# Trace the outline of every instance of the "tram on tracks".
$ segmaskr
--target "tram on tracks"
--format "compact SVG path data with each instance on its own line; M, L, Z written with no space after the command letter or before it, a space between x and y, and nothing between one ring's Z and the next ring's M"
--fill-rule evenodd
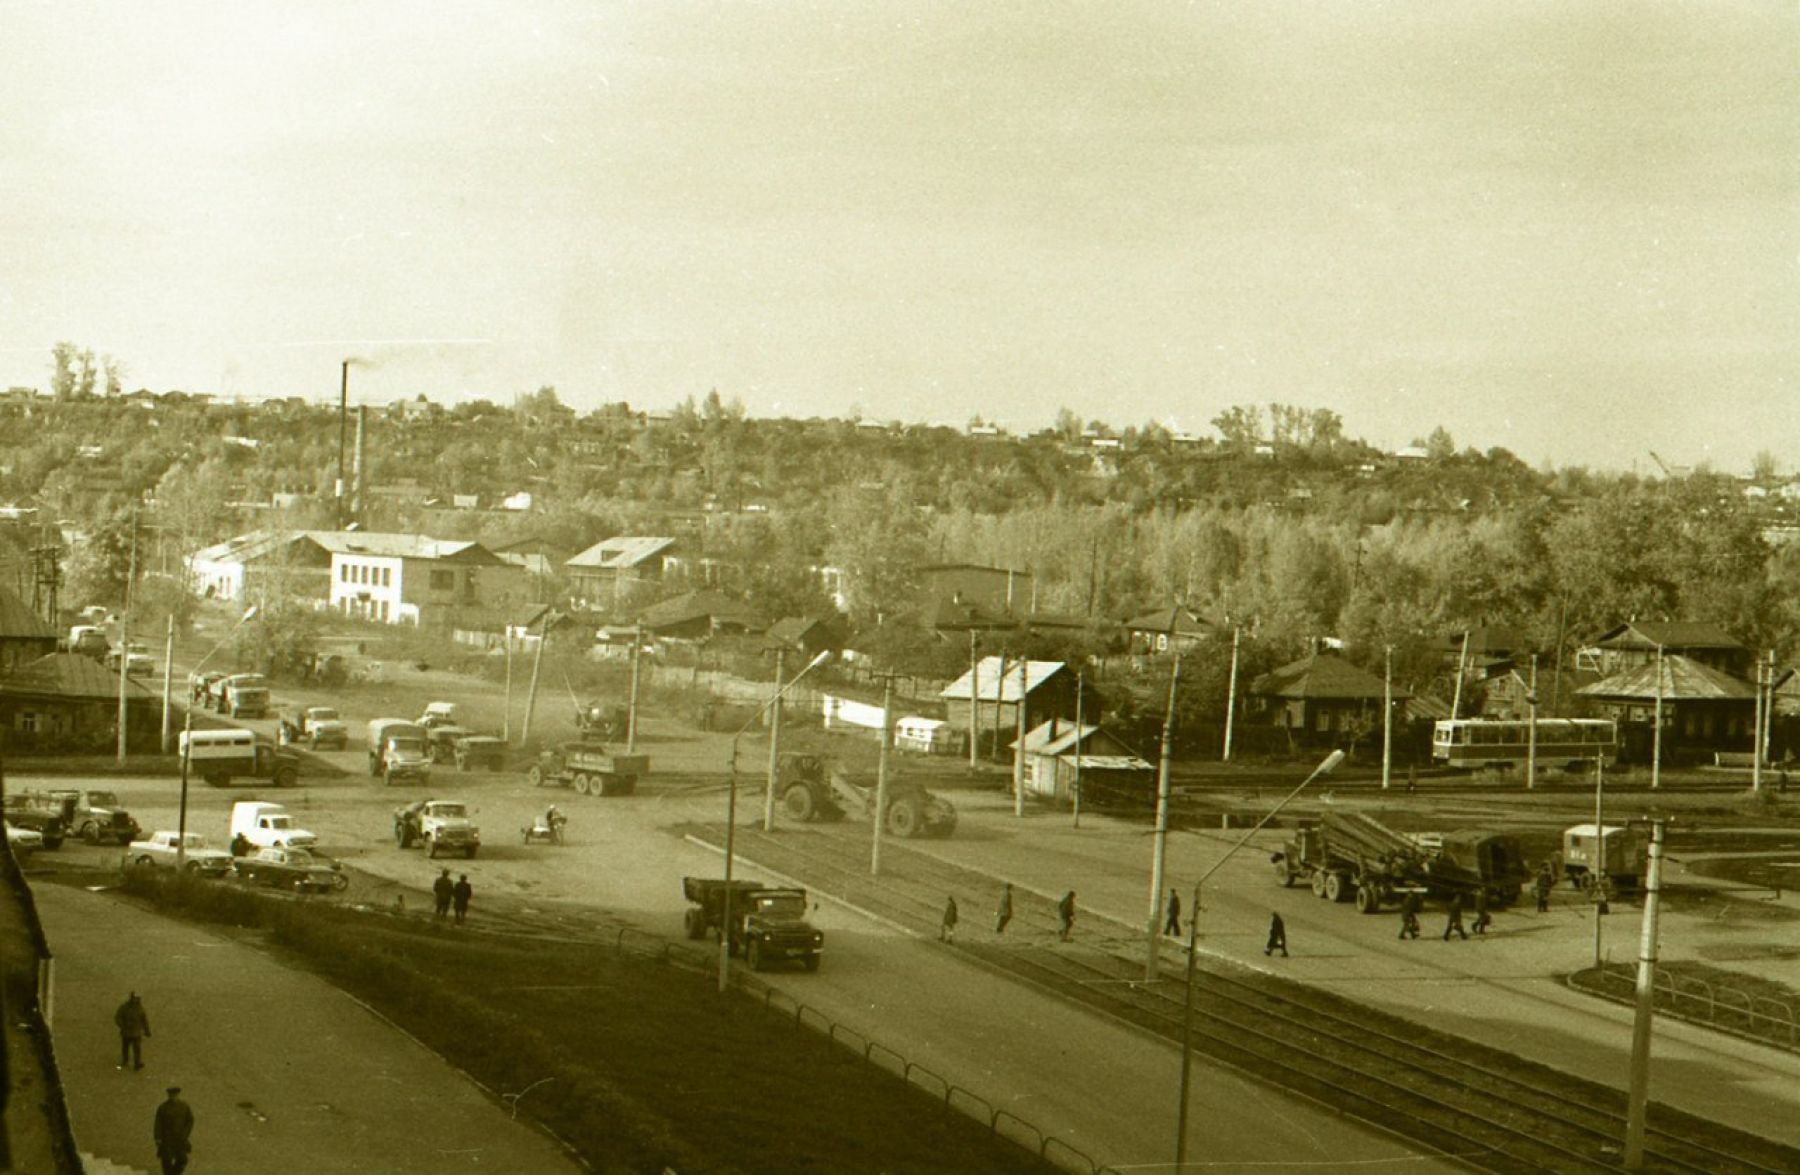
M1523 766L1533 752L1533 730L1535 724L1535 755L1539 764L1587 765L1599 760L1610 766L1616 761L1618 750L1617 723L1611 720L1594 719L1542 718L1534 720L1476 719L1444 719L1434 723L1432 753L1434 760L1451 767L1469 769Z

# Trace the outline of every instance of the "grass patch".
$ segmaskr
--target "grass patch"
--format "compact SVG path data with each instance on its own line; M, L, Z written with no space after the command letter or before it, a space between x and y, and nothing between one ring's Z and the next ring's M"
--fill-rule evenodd
M150 875L129 877L125 888L168 912L204 921L262 929L307 966L366 1001L501 1095L518 1094L519 1113L544 1122L597 1170L609 1172L753 1173L985 1171L1001 1174L1052 1171L1048 1164L810 1030L802 1030L737 993L720 996L711 976L589 945L510 939L342 907L281 900L234 888Z

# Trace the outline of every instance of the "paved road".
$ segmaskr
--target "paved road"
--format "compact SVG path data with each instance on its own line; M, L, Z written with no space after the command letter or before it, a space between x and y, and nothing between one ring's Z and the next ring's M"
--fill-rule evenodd
M320 979L283 967L255 948L145 911L112 897L53 884L37 884L35 894L56 958L54 1035L77 1138L84 1153L131 1170L156 1170L150 1122L166 1085L179 1083L197 1116L193 1170L243 1172L288 1169L318 1174L441 1172L458 1169L546 1173L578 1171L552 1140L516 1121L445 1062ZM130 989L143 995L153 1028L142 1072L120 1071L112 1013Z

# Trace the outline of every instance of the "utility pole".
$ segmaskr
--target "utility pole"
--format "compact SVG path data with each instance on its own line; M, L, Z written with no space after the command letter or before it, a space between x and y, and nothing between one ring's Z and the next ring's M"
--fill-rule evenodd
M550 613L546 612L540 623L539 643L535 651L532 670L528 688L527 706L522 728L521 745L528 745L541 668L541 664L547 642Z
M1765 666L1763 655L1759 652L1756 657L1754 724L1752 735L1752 791L1759 793L1762 789L1762 733L1764 717Z
M1592 874L1594 881L1594 968L1602 966L1602 934L1603 920L1600 911L1606 893L1605 854L1605 841L1603 817L1604 777L1604 753L1596 756L1595 818L1595 859Z
M122 765L126 760L128 748L128 706L127 693L129 662L129 631L136 569L138 513L135 504L133 510L129 561L124 603L119 626L119 691L117 715L118 730L117 745L117 762Z
M1075 771L1071 792L1073 815L1073 828L1080 829L1082 756L1084 739L1083 722L1084 684L1084 675L1078 671L1077 684L1076 715Z
M172 698L174 631L174 616L172 611L168 618L165 645L163 694L162 705L160 748L162 753L167 754L170 749L172 734Z
M346 451L348 439L347 389L350 360L344 359L341 364L340 397L339 414L340 432L337 468L336 497L336 528L342 531L346 522L345 508L346 504Z
M1529 727L1528 732L1528 748L1526 785L1528 789L1534 789L1537 776L1537 653L1532 653L1530 664L1530 677L1527 694Z
M978 749L980 725L978 700L979 690L979 662L977 656L977 641L975 629L971 628L969 634L970 656L969 733L969 766L972 773L978 769Z
M880 855L884 822L887 816L889 761L893 680L893 674L885 674L884 686L875 807L872 816L873 831L871 857L871 876L878 876L880 871Z
M1225 719L1222 761L1227 762L1231 761L1235 708L1235 701L1238 675L1241 628L1234 625L1233 632L1232 653L1228 683L1228 695Z
M626 754L634 753L638 731L638 713L643 635L642 623L634 626L628 706L627 737Z
M1660 788L1660 768L1662 753L1664 651L1663 646L1658 644L1656 652L1655 668L1656 684L1653 741L1653 755L1651 789Z
M994 711L995 744L994 749L996 760L999 756L1004 694L1007 672L1007 652L1003 646L1000 654L996 682L996 697Z
M505 632L505 675L502 742L510 745L510 723L513 675L513 637L511 626L508 625Z
M1162 736L1158 783L1158 793L1147 928L1146 982L1153 981L1157 978L1159 960L1160 916L1162 904L1170 796L1171 749L1174 729L1182 653L1177 648L1171 674L1168 704Z
M1766 698L1763 710L1763 728L1759 735L1758 752L1759 761L1769 759L1772 736L1774 705L1774 692L1777 677L1776 673L1775 650L1769 649L1767 655L1767 675Z
M1460 717L1460 700L1463 689L1468 654L1470 633L1465 628L1461 644L1454 688L1451 720Z
M1384 701L1382 771L1381 786L1385 791L1391 784L1393 699L1392 694L1392 644L1385 646L1384 671Z
M1628 1113L1623 1162L1626 1170L1643 1169L1649 1080L1649 1069L1654 1009L1654 980L1658 955L1657 941L1660 888L1665 821L1652 821L1640 943L1640 955L1636 978L1636 1000L1628 1098Z
M1013 797L1015 818L1024 817L1024 774L1025 742L1027 730L1027 692L1029 688L1028 670L1031 663L1027 657L1019 662L1020 692L1016 707L1016 741L1013 768Z
M772 832L776 789L778 778L780 732L783 707L782 694L782 684L784 661L784 650L776 648L774 685L775 693L770 705L771 733L764 803L763 826L765 833ZM885 758L885 746L882 753Z

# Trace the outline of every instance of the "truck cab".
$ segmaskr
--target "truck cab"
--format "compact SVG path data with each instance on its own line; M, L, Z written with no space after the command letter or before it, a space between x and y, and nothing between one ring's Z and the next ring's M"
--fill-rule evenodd
M260 674L248 673L229 676L222 681L218 696L219 712L235 717L262 718L269 708L270 695L267 680Z
M139 825L121 805L115 793L109 790L59 789L49 793L63 805L63 827L79 834L89 844L112 842L123 845L136 838L140 831Z
M386 783L409 781L424 783L429 781L432 757L426 728L407 720L392 718L381 718L370 721L367 728L367 744L369 775L383 777Z
M480 845L480 833L465 802L457 800L427 799L404 806L395 812L395 843L403 849L419 844L427 848L428 856L434 858L442 851L460 851L468 858L475 858Z
M799 960L809 971L818 969L824 936L807 921L808 903L806 890L798 888L771 888L752 892L745 896L743 920L734 929L734 936L750 968L756 971L771 963Z

